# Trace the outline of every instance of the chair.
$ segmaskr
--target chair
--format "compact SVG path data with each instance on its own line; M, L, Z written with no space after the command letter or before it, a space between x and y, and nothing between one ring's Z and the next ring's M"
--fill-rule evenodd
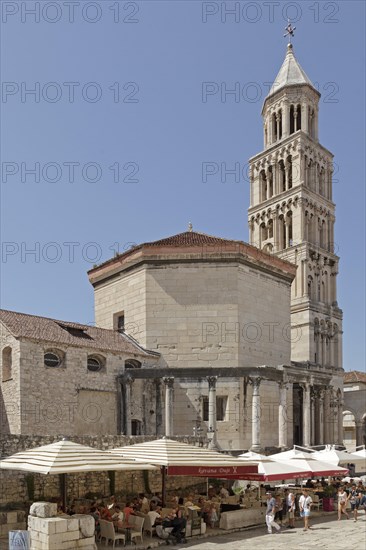
M318 510L320 510L321 505L322 507L322 502L318 495L314 495L312 498L313 504L313 508L317 507Z
M113 549L115 546L115 542L120 540L124 540L123 541L125 545L125 535L123 534L116 533L114 527L113 523L105 520L99 520L100 528L100 540L102 543L102 539L105 538L105 545L107 546L109 540L113 541Z
M143 527L145 519L143 517L135 516L130 516L130 523L132 525L131 536L131 542L132 540L133 542L134 538L139 538L141 539L141 543L143 543ZM131 521L132 517L134 521Z

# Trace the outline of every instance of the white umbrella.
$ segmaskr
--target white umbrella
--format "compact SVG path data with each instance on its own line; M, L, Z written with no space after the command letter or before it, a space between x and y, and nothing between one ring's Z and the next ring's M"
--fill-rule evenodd
M19 470L47 475L62 474L62 491L63 505L66 506L66 481L65 474L70 473L118 470L154 470L159 469L155 466L129 459L122 460L114 457L108 452L85 446L63 439L63 440L47 445L19 452L7 458L0 460L0 469Z
M246 461L253 460L258 461L258 474L251 474L248 479L253 479L265 482L268 481L273 481L306 477L312 474L312 471L308 469L303 469L298 467L290 462L284 463L270 459L271 457L250 452L239 455L238 459Z
M238 476L257 473L257 464L251 461L245 464L237 458L208 449L175 441L164 437L160 439L133 445L112 449L111 453L144 461L150 464L160 465L162 474L162 485L163 501L165 501L165 475L197 476L223 478L229 478L234 475Z
M295 452L292 458L288 458L288 453L278 453L274 455L270 455L271 458L283 464L289 464L302 469L310 471L314 476L340 476L344 477L348 472L349 470L317 459L314 456L315 453ZM281 455L287 455L287 458L282 458Z
M336 465L346 465L353 463L358 469L358 466L363 466L365 463L365 459L359 456L354 453L353 454L343 450L338 450L333 447L328 447L320 451L315 452L313 455L316 459Z
M306 459L313 456L314 452L314 451L311 450L307 451L303 450L299 450L294 447L293 449L270 455L269 458L272 460L277 460L281 461L296 458Z
M350 453L351 454L349 455L353 457L351 462L355 464L355 465L358 469L358 471L366 471L366 449L364 448L357 451ZM361 462L357 461L361 460Z

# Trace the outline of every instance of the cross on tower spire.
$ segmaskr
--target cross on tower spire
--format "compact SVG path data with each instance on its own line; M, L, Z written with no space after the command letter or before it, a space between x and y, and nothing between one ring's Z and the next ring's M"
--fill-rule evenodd
M292 23L291 25L290 19L288 19L288 24L286 28L285 29L287 32L282 36L287 37L288 35L289 39L289 44L291 44L291 37L294 37L294 32L296 29L296 27L292 27Z

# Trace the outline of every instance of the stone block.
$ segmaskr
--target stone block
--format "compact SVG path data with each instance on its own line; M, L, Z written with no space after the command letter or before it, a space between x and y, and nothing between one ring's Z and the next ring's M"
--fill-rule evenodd
M95 538L93 535L92 537L81 539L78 541L76 541L76 545L75 548L83 548L83 550L97 550L97 546L95 542Z
M95 529L95 521L93 517L89 515L86 515L78 514L72 517L79 519L79 529L82 536L83 537L90 537L94 535Z
M74 515L69 519L67 519L67 531L74 531L79 530L79 521Z
M69 541L73 541L77 540L81 537L79 529L78 529L74 531L68 531L68 532L56 535L56 536L61 538L62 536L62 539L64 542Z
M30 515L42 518L47 518L56 517L57 515L57 504L55 503L41 502L35 502L37 503L33 503L30 509Z
M9 524L13 524L17 523L17 512L15 511L11 511L13 512L7 512L7 523Z
M63 518L55 518L59 521L55 522L55 532L58 533L62 533L67 532L68 529L66 528L68 527L67 520Z

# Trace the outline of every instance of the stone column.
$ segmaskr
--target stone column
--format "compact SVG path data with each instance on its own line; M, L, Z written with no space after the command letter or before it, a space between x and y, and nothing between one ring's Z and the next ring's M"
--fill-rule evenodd
M261 416L260 397L260 393L259 391L261 379L259 376L255 378L250 378L250 383L253 389L252 396L252 441L251 450L258 453L261 449L260 436L260 420Z
M287 387L286 382L281 381L283 382L279 382L279 413L278 411L279 419L279 441L278 446L283 450L287 448Z
M363 437L363 423L361 422L356 422L356 446L360 446L364 444Z
M280 116L277 112L276 117L276 125L277 137L277 141L281 138L279 137L280 131Z
M173 399L174 381L174 377L163 377L163 381L165 385L165 434L168 438L173 435Z
M316 445L316 440L315 433L316 435L315 424L315 409L316 395L313 389L311 392L311 445Z
M131 436L131 392L132 388L133 380L130 376L127 376L125 380L125 435L127 436Z
M303 394L303 444L306 448L310 446L310 413L311 409L310 398L310 389L311 387L309 383L302 384Z
M343 402L341 397L339 397L338 402L338 409L337 413L338 419L338 444L343 445Z
M330 435L331 431L331 412L330 401L331 387L329 387L325 389L324 396L324 442L325 444L329 444L333 442Z
M217 448L217 428L216 395L216 390L217 376L208 376L207 379L209 386L209 393L208 416L208 436L210 440L209 443L209 448Z
M323 444L325 443L324 438L324 389L320 389L318 393L319 411L319 420L318 418L319 426L319 444Z
M306 103L302 105L302 121L301 119L302 125L302 129L304 132L308 134L309 133L308 122L308 106Z

